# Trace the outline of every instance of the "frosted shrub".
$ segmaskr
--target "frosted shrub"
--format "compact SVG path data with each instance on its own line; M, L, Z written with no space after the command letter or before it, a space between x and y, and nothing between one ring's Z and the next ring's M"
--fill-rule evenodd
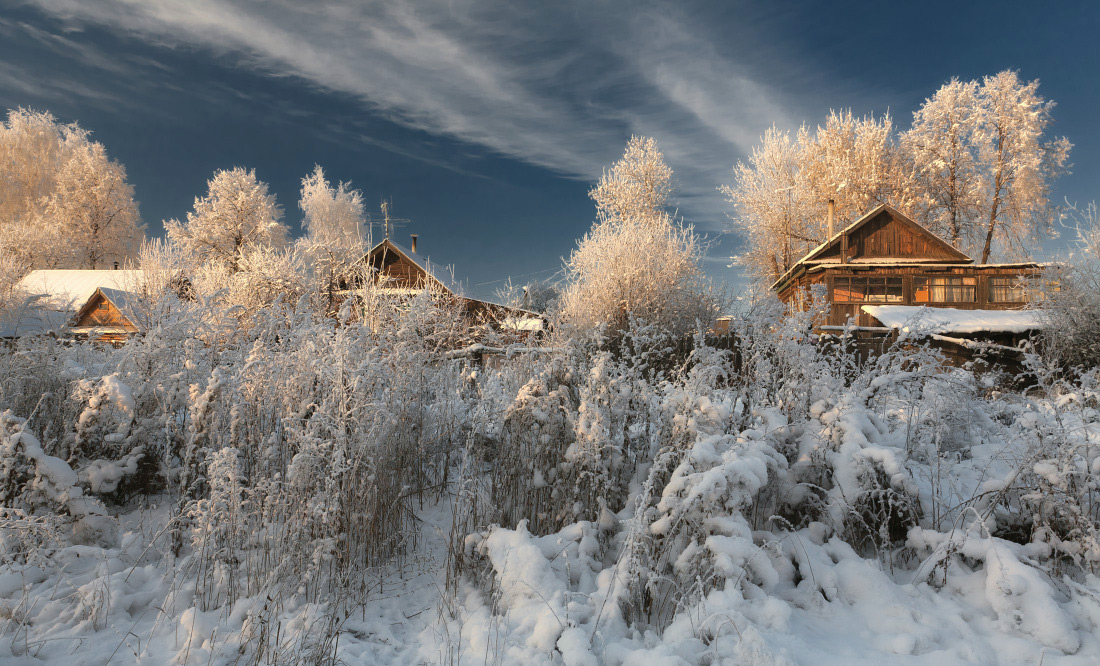
M1018 492L1019 510L1025 526L1030 524L1030 541L1048 546L1052 556L1095 573L1100 562L1100 502L1095 498L1100 482L1100 397L1095 369L1073 383L1057 381L1048 387L1049 400L1035 405L1035 410L1017 422L1017 433L1030 444L1029 456L1020 462L1019 474L1004 499L1011 500ZM1012 513L1014 508L1009 501L1006 508Z
M510 528L526 518L529 527L536 535L555 531L573 519L572 492L576 478L566 472L563 466L567 449L572 445L577 401L575 384L576 376L581 370L564 355L555 357L541 367L540 371L522 387L505 413L499 441L489 450L481 451L481 456L492 465L492 504L499 512L499 521Z

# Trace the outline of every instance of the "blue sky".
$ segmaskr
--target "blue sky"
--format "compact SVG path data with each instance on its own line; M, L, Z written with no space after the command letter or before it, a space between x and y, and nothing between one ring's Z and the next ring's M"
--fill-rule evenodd
M397 234L419 233L421 248L437 263L452 264L473 295L489 296L509 275L521 282L553 275L595 217L587 192L604 167L616 161L631 134L654 136L677 175L679 212L713 241L707 272L737 285L740 270L726 267L740 240L725 232L727 204L716 190L772 123L787 128L821 122L830 108L850 108L858 114L891 112L903 129L920 103L950 77L977 78L1009 67L1041 82L1040 93L1058 102L1051 131L1073 141L1073 173L1057 182L1054 196L1082 202L1098 198L1100 175L1100 48L1095 37L1100 11L1094 3L896 3L488 2L428 2L161 0L0 0L0 108L30 105L86 127L127 168L151 235L161 234L161 220L185 215L215 169L247 165L272 186L296 231L299 180L319 163L333 179L352 181L375 210L383 197L392 200L394 214L412 221Z

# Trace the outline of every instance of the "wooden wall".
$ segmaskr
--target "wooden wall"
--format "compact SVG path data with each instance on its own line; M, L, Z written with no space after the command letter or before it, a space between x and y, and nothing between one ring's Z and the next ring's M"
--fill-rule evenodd
M827 323L834 326L844 325L850 317L859 326L881 326L880 322L862 311L862 305L923 305L970 310L1002 310L1021 309L1025 304L989 301L989 278L994 277L1018 278L1023 275L1037 275L1041 270L1034 268L1006 267L975 265L960 265L951 267L901 266L831 265L812 273L806 273L791 282L790 286L780 294L780 298L789 303L801 289L809 290L812 284L825 284L831 308ZM837 276L868 277L901 277L903 284L903 302L887 303L862 302L854 303L837 303L834 299L834 283ZM914 277L937 277L942 276L974 277L977 283L974 302L937 303L919 302L915 299Z
M961 257L942 241L923 230L915 224L896 219L889 211L884 210L843 237L837 242L817 256L815 260L839 260L843 254L850 260L857 258L872 259L883 258L906 259L919 258L923 260L950 262L959 261Z

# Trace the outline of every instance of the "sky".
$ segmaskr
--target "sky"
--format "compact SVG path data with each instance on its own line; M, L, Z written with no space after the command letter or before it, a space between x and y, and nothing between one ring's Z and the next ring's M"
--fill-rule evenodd
M653 136L675 174L677 212L711 242L705 265L709 275L738 289L745 279L729 259L743 243L728 227L729 205L718 190L771 125L789 129L821 123L830 109L850 109L858 115L891 113L904 130L921 102L952 77L974 79L1010 68L1040 82L1040 94L1058 103L1048 133L1072 140L1072 173L1055 182L1054 199L1082 203L1100 198L1100 49L1096 37L1100 6L1091 2L751 3L732 2L563 0L553 2L296 0L0 0L0 110L22 106L48 110L64 122L78 121L126 167L150 236L162 235L164 219L183 218L215 170L245 165L271 186L296 233L302 216L297 204L301 179L319 163L332 180L351 181L376 215L383 199L404 223L394 231L398 241L418 233L420 251L437 264L450 264L470 295L489 298L509 278L518 283L560 276L562 263L596 218L588 192L603 170L618 159L631 135ZM1056 254L1066 238L1044 250Z

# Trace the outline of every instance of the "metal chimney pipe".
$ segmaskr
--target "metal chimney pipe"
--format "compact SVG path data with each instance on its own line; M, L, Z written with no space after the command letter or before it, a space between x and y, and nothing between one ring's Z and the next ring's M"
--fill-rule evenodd
M828 238L832 238L835 232L834 226L835 212L835 201L831 197L828 201L827 227L828 231Z
M115 270L119 270L119 267L120 265L118 261L114 261L116 262L113 262L113 269Z
M417 253L417 246L418 234L411 234L411 250L413 254Z

